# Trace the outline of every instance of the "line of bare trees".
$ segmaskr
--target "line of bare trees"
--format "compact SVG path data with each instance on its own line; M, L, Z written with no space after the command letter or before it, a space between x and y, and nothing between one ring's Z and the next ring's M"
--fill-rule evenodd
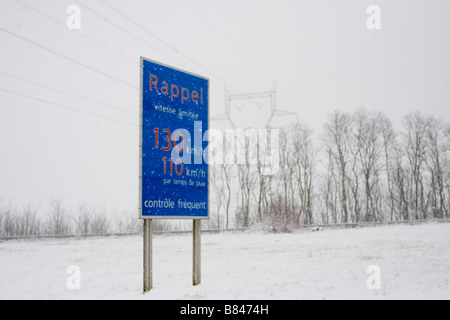
M66 208L61 201L52 201L51 205L47 209L43 210L37 205L27 205L20 208L15 208L11 205L4 204L0 206L0 237L10 237L56 235L83 235L117 233L129 233L140 232L142 227L137 218L137 213L119 212L108 212L102 209L94 209L84 205L79 206L75 212Z
M236 227L249 227L259 223L283 231L303 225L384 221L415 220L450 217L450 124L435 117L419 113L405 115L401 129L396 131L392 122L382 113L361 109L353 113L337 111L328 116L321 135L313 135L313 131L304 124L296 124L280 129L279 146L272 146L273 141L251 140L249 135L245 140L245 162L231 165L228 161L210 166L211 218L204 227L224 229ZM81 206L73 212L65 208L60 201L54 201L45 215L39 214L38 206L26 206L19 210L0 204L0 236L14 236L119 233L140 232L143 228L135 213L113 213ZM278 151L280 170L274 175L264 175L267 163L257 155ZM174 225L166 221L159 221L156 225L159 230L173 229ZM229 141L224 141L224 155L235 145Z
M395 130L392 122L382 112L371 112L361 109L353 113L336 111L328 117L321 135L313 140L313 132L305 124L297 124L280 129L280 171L274 176L263 176L260 164L215 165L211 168L212 172L213 199L215 204L212 225L221 228L228 228L233 224L246 227L263 222L281 231L301 225L361 222L411 220L438 218L449 218L450 200L450 124L435 117L417 112L407 115L400 130Z

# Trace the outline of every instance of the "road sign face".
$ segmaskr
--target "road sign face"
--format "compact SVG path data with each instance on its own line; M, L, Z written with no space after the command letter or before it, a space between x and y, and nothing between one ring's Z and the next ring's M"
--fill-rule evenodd
M209 127L209 80L205 78L158 63L141 57L140 159L140 193L139 206L140 218L148 219L161 218L178 219L182 218L195 219L209 219L209 176L208 165L205 160L204 152L207 145L203 138Z

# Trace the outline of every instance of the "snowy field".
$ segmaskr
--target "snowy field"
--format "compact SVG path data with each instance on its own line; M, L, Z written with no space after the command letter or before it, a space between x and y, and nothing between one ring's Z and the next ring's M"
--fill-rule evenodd
M202 285L192 288L192 235L155 236L154 241L154 290L147 294L142 294L142 236L81 239L8 241L0 243L0 299L250 299L450 299L450 224L436 224L410 226L406 225L342 230L326 230L314 233L309 230L290 234L269 234L261 232L206 234L202 235ZM367 273L368 266L379 266L381 289L369 290L366 281L373 275ZM67 280L74 275L67 273L69 265L79 267L81 289L68 289Z

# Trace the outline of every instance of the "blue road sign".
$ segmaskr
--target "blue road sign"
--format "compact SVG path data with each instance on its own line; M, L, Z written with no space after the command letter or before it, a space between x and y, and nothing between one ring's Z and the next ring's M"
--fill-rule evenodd
M167 66L141 57L140 142L140 197L139 204L140 218L170 218L209 219L209 176L208 165L205 160L205 135L209 128L209 79Z

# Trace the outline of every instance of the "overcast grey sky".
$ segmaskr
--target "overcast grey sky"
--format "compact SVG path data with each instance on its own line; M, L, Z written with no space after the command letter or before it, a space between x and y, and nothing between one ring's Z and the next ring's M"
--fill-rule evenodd
M136 209L138 188L138 153L139 57L143 56L211 78L211 116L224 114L224 87L232 93L239 93L271 90L276 82L277 108L298 113L300 119L319 133L327 115L337 109L352 111L362 106L369 110L381 110L398 125L405 114L419 109L449 121L450 91L450 0L404 0L400 1L362 0L282 0L278 1L256 0L102 0L1 0L0 8L0 201L20 204L60 199L70 206L85 203L123 209ZM66 25L69 15L65 12L70 5L78 5L81 10L81 30L69 30ZM371 4L380 7L381 30L367 29L367 9ZM249 104L247 118L264 123L264 114ZM286 117L275 121L279 126L297 119Z

